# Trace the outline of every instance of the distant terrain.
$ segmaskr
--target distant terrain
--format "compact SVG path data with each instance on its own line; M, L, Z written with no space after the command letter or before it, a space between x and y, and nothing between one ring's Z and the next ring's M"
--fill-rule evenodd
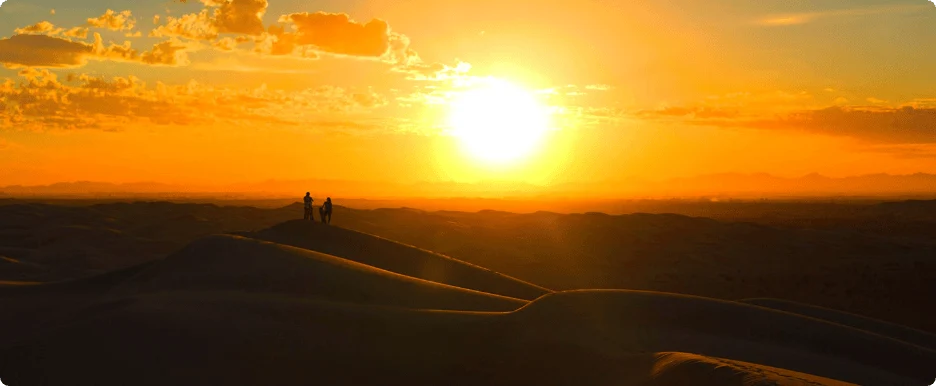
M45 185L18 185L0 186L0 197L65 198L133 197L140 198L183 199L187 197L241 199L282 199L310 189L314 196L327 195L346 198L363 198L398 201L406 197L449 200L454 197L470 197L498 201L498 198L511 197L531 203L537 201L575 201L607 202L609 197L632 199L740 199L784 199L862 197L877 199L896 198L936 198L936 175L924 173L906 174L872 174L841 177L830 177L814 173L796 177L782 177L764 173L721 173L659 180L621 177L611 180L588 182L568 182L545 185L519 182L497 181L460 182L450 181L394 182L317 179L270 180L245 183L186 185L150 182L116 183L88 181L61 182ZM605 208L592 210L608 212Z

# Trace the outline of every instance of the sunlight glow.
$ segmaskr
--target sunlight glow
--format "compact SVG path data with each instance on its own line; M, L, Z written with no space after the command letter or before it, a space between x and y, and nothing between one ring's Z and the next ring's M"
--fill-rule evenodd
M516 161L532 153L539 145L550 126L548 110L535 99L532 93L503 80L489 79L460 94L450 103L449 124L452 135L458 138L464 150L480 161L497 164L503 164Z

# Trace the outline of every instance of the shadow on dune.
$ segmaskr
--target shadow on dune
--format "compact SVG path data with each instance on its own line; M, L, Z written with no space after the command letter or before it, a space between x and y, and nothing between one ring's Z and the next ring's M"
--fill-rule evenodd
M741 302L788 312L824 320L841 325L847 326L890 337L933 350L936 350L936 335L904 326L831 309L779 299L759 298L741 300Z
M563 292L547 295L511 314L523 328L524 333L533 336L551 335L603 350L668 351L682 351L752 362L862 384L892 384L896 380L921 382L931 376L931 364L936 362L936 351L889 337L801 315L740 303L693 296L644 291L606 290L581 290Z
M128 300L113 301L96 308L93 315L85 315L29 341L0 349L0 374L11 385L203 385L210 384L241 385L271 384L282 385L332 384L337 385L524 385L683 385L688 378L695 385L743 385L762 384L779 379L761 366L693 355L596 350L582 344L548 335L534 339L504 314L432 311L344 304L256 294L236 295L215 292L143 294ZM819 384L837 385L841 383L789 371L777 370L788 381L769 384L805 384L803 378Z

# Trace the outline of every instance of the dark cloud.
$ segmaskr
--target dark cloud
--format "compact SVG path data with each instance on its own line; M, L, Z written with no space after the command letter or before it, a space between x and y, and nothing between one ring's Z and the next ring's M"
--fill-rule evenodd
M936 143L936 109L930 108L916 108L908 106L899 108L883 109L861 109L837 107L830 107L826 109L796 113L766 124L766 126L797 128L825 134L838 135L887 143L904 143L913 144Z
M129 41L121 45L113 44L105 45L100 35L95 33L93 44L71 41L60 38L43 35L15 35L6 39L0 39L0 62L9 67L30 67L49 68L78 67L84 65L89 58L101 60L109 60L139 62L148 64L180 66L189 64L187 56L188 46L179 42L169 41L156 44L151 51L140 53L131 47Z
M190 64L187 54L188 46L179 42L171 41L166 41L154 45L153 49L140 55L140 59L143 63L160 65L175 66L182 66Z
M220 33L238 33L252 35L258 35L264 32L264 27L261 18L266 11L268 4L267 0L229 0L231 1L220 2L219 7L215 13L215 23Z
M699 125L723 127L742 127L779 130L800 130L813 133L847 137L879 143L898 144L936 144L936 108L906 106L897 108L832 106L827 108L815 110L806 110L772 116L744 116L738 110L709 107L670 107L653 110L644 110L631 114L637 118L663 120Z
M84 43L74 42L44 35L14 35L9 38L0 39L0 62L8 66L62 67L73 67L83 65L86 61L86 57L92 53L92 46Z

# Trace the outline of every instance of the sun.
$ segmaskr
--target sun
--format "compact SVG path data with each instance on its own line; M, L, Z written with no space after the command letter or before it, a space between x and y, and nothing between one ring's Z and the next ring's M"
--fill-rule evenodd
M506 81L489 79L478 87L462 92L450 103L449 124L452 135L458 139L464 150L480 161L497 164L505 164L519 160L532 153L540 144L549 127L549 111L537 101L533 94Z

